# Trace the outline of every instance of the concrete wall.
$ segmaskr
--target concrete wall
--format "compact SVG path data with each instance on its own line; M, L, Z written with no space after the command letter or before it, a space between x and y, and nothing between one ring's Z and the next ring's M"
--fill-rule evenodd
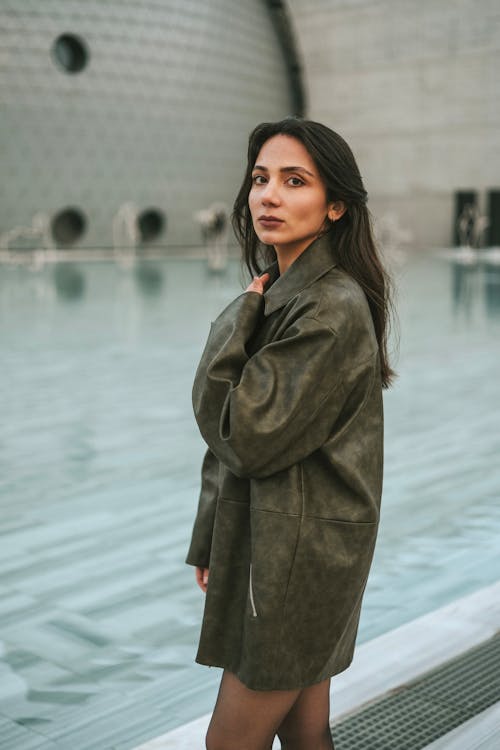
M453 191L462 188L483 189L500 185L500 9L497 0L288 0L303 57L309 104L308 116L324 122L344 136L355 152L369 194L371 211L379 216L387 211L397 211L401 225L412 228L417 244L446 245L451 243L453 214Z
M156 208L166 216L167 227L153 244L183 245L200 242L201 233L192 213L219 200L231 205L244 168L248 133L260 120L281 118L291 112L288 73L268 8L262 0L246 0L240 4L227 0L161 0L153 3L146 0L49 0L0 0L0 149L2 153L2 178L0 182L0 234L19 226L30 225L35 214L40 211L51 218L66 206L75 206L87 218L87 229L75 247L112 246L112 217L123 203L131 201L140 209ZM67 74L55 61L51 51L55 38L67 32L80 36L88 50L88 65L79 73Z

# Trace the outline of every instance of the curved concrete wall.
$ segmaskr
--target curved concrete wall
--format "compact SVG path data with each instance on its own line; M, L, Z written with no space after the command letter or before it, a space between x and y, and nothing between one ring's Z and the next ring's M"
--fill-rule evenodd
M200 229L193 219L193 213L217 200L231 204L243 170L248 132L260 120L281 118L293 111L288 67L266 4L259 0L163 1L129 0L52 0L48 4L35 0L0 0L0 27L4 30L0 43L0 146L3 152L0 191L0 234L18 226L30 226L37 211L51 217L67 206L79 208L87 219L87 227L76 247L112 246L112 218L122 204L132 200L139 210L154 208L166 215L167 227L152 244L183 245L200 242ZM82 39L89 52L88 65L78 73L68 74L55 62L51 51L55 38L64 33L74 34Z
M344 136L355 152L370 195L370 207L377 216L389 210L398 213L401 225L411 228L417 244L448 245L451 241L453 217L453 191L470 188L482 191L499 186L500 134L500 16L495 0L455 0L451 2L423 0L288 0L303 56L310 117L323 121Z

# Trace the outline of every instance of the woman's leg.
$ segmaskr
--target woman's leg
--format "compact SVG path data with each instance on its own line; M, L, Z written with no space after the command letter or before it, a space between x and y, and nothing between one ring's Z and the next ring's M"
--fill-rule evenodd
M282 722L277 731L283 750L334 750L329 723L330 701L330 678L324 681L301 690L299 696Z
M257 691L249 689L233 674L224 669L215 707L207 733L206 742L207 750L270 750L278 728L300 694L300 690L285 690Z

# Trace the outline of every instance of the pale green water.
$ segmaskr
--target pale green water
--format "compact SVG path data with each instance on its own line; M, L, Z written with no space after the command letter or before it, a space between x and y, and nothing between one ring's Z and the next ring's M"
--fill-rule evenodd
M197 500L199 471L203 449L190 408L191 382L212 319L241 289L238 263L231 261L226 275L210 276L201 261L169 260L148 263L139 274L108 263L91 262L56 271L52 265L36 272L24 267L0 267L1 414L0 477L0 746L16 748L126 749L211 709L220 672L193 664L203 599L184 560ZM500 278L495 267L456 268L449 260L427 253L410 257L397 272L402 336L398 383L386 396L386 465L381 529L364 604L358 642L364 641L499 578L498 536L500 529Z

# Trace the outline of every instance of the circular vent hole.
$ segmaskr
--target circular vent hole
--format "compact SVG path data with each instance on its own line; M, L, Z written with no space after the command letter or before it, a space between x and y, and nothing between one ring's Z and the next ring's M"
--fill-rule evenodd
M63 34L58 37L53 44L52 53L55 60L60 67L67 73L77 73L83 70L88 63L89 55L87 47L81 38L72 34Z
M76 208L71 207L62 210L52 218L51 227L53 238L59 246L64 246L71 245L77 241L84 233L86 229L87 222L83 213Z
M150 242L158 238L164 230L166 223L166 219L162 211L155 209L147 209L140 213L137 219L138 226L141 242L145 243Z

